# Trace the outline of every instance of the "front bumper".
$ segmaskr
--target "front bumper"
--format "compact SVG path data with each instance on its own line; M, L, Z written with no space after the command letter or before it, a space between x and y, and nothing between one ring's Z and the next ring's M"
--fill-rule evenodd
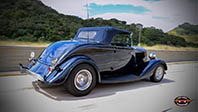
M38 80L44 82L43 76L42 78L40 75L29 70L27 69L29 68L25 67L21 64L19 64L20 69L21 73L25 73L32 76L33 77Z

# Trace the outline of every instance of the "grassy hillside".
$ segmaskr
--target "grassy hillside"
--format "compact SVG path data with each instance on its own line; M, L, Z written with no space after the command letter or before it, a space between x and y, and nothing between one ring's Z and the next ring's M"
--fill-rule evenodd
M37 0L1 0L0 7L0 38L1 40L12 39L20 41L30 41L34 42L41 41L56 41L61 40L68 39L73 37L77 31L78 28L83 26L81 24L83 20L80 18L74 16L70 16L64 15L59 13L53 9L44 5L41 1Z
M187 23L183 23L185 24L180 25L176 28L168 32L168 34L177 36L185 39L185 41L194 43L198 43L198 25L194 25Z

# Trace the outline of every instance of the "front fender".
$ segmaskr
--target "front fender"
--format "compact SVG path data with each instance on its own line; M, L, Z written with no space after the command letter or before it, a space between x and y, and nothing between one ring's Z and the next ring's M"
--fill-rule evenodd
M155 69L158 65L162 64L164 66L165 70L167 70L167 66L165 62L163 60L157 59L153 59L151 60L150 60L140 75L141 79L145 79L144 78L152 76Z
M53 72L55 73L53 73L48 77L47 77L46 81L48 84L52 84L57 82L55 81L60 81L60 80L62 81L58 83L60 84L64 83L65 79L66 80L70 73L74 68L75 67L80 64L82 63L86 63L91 65L95 70L98 77L98 81L100 82L101 80L99 70L97 66L94 61L89 58L90 57L82 56L77 56L73 57L69 59L58 67L63 71L61 71L57 73Z

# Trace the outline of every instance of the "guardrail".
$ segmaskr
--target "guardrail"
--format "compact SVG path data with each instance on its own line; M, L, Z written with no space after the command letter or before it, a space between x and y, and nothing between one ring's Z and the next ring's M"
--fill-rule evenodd
M45 48L46 47L25 47L7 46L0 46L0 72L17 71L19 70L19 68L18 64L21 63L25 65L28 65L29 62L27 60L31 51L34 51L36 54L37 57ZM198 61L198 51L177 51L159 50L148 50L148 53L152 52L156 53L158 58L165 60L167 62L171 62L188 61Z

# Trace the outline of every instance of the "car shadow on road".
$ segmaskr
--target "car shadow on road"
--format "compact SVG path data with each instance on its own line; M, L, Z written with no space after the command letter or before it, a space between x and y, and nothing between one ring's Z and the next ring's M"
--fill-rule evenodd
M166 84L174 82L173 80L168 79L164 78L161 82L157 83L151 82L150 81L146 79L144 80L127 83L113 84L98 84L91 93L86 96L80 97L76 97L71 95L66 91L62 85L60 86L50 86L45 84L38 81L33 81L32 84L35 90L36 91L52 99L59 101L68 100L66 101L80 100L96 98L100 97L104 97L114 95L119 92L131 90L133 90L146 87L158 86L162 86Z

